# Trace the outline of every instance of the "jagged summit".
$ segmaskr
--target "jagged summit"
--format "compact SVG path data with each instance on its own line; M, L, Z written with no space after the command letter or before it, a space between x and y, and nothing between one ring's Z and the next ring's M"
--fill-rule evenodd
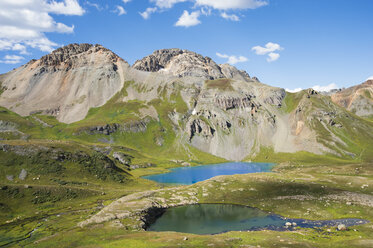
M226 78L235 79L243 81L251 81L250 76L245 71L241 71L233 66L227 64L219 65L210 58L201 55L191 51L174 48L172 49L163 49L154 51L153 54L147 56L140 60L137 60L132 67L138 70L152 72L158 72L166 74L169 74L180 77L198 77L212 80L222 78Z
M72 63L75 59L79 59L80 55L88 55L98 53L105 53L108 59L113 62L117 62L118 60L122 60L121 58L110 50L98 44L94 45L85 43L80 44L74 43L57 49L46 55L40 58L40 64L48 66L56 66L62 63Z

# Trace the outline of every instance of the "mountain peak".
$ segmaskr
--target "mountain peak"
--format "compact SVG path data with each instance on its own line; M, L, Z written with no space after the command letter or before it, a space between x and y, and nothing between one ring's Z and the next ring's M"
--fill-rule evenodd
M74 43L64 46L53 51L49 54L44 56L40 59L40 64L48 66L56 66L64 62L70 61L76 57L84 53L88 55L94 53L102 52L107 54L114 63L119 59L121 60L121 58L111 51L98 44L94 45L86 43L78 44Z
M211 79L228 78L237 79L245 81L250 81L251 79L247 73L239 70L233 66L227 64L219 66L217 63L210 58L191 51L175 48L170 49L163 49L154 51L152 54L147 56L140 60L137 60L132 67L138 70L150 72L158 72L166 74L170 74L179 77L197 77L205 79Z
M90 108L102 105L121 89L124 79L124 70L129 67L127 62L126 62L114 53L100 45L84 44L72 44L59 48L37 60L32 60L27 64L16 69L2 76L2 85L8 89L1 95L5 97L0 99L0 105L12 109L22 115L28 115L37 112L48 114L56 116L58 120L69 123L84 118Z

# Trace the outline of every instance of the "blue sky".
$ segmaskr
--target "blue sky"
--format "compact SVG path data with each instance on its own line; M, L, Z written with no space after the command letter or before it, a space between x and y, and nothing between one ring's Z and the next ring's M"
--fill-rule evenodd
M38 58L61 45L72 43L99 43L112 50L131 64L157 49L168 48L179 48L191 50L212 58L218 63L230 62L240 69L245 69L251 76L256 76L264 83L289 89L334 85L345 87L360 83L373 75L373 19L371 15L373 8L373 1L364 0L214 0L73 0L0 0L0 73L4 73L25 63L32 58ZM148 16L143 13L149 8Z

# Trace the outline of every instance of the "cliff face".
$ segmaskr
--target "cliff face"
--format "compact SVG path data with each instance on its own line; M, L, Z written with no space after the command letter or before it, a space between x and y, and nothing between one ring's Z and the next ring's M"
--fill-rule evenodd
M241 71L230 65L218 65L209 58L186 50L174 49L159 50L137 62L131 68L127 63L112 52L99 45L73 44L56 50L38 60L34 60L0 77L3 92L0 97L0 105L22 115L29 115L36 112L55 116L60 122L70 123L79 121L79 130L73 130L73 134L78 138L87 135L99 136L96 141L126 146L128 143L140 150L145 149L149 152L163 151L168 154L177 151L190 159L195 159L190 150L194 148L230 160L239 160L254 157L265 147L277 152L293 153L300 151L307 151L316 154L330 154L354 157L363 149L360 140L356 143L356 137L372 140L373 130L371 125L364 121L355 117L348 110L360 115L369 115L371 110L372 81L333 95L334 104L328 96L324 96L311 89L294 94L287 93L284 89L268 86L249 76L245 71ZM99 107L87 116L88 110L93 107Z
M83 119L90 108L101 106L107 101L117 92L121 89L124 78L124 70L129 66L126 62L109 50L99 45L81 44L72 44L56 50L38 60L33 60L26 64L8 73L1 76L2 86L6 89L1 96L0 101L0 105L8 108L22 115L29 115L30 113L39 112L56 116L59 121L69 123Z
M361 84L345 89L332 95L332 99L335 103L344 108L354 113L359 116L373 116L373 80L369 80Z

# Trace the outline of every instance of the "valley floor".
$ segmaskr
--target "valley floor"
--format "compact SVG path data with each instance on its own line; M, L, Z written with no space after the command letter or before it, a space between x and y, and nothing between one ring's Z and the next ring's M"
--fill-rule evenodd
M151 169L140 169L136 171L137 176L130 182L120 185L91 185L90 190L101 193L41 206L22 206L30 209L24 215L3 222L0 226L0 246L9 247L373 247L373 164L306 165L302 164L283 164L276 166L273 173L264 173L216 177L193 185L168 188L138 177ZM250 206L291 218L302 218L314 220L348 218L359 218L369 220L368 224L352 227L345 231L338 231L334 228L305 229L299 228L293 231L254 231L230 232L217 235L197 235L169 232L148 232L141 229L139 219L134 215L129 218L120 218L80 227L77 224L89 219L118 198L137 192L149 191L156 190L154 195L127 201L137 208L141 208L144 199L154 198L159 202L174 202L177 197L201 203L230 203ZM22 205L22 199L9 198ZM127 209L113 209L119 213Z

